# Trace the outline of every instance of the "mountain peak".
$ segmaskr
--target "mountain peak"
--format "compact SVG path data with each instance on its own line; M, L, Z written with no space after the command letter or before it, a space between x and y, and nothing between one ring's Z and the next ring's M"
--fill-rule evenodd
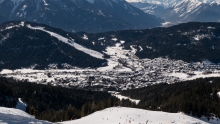
M11 20L21 20L41 23L66 30L66 31L73 32L83 31L88 32L104 32L114 30L139 29L146 28L150 28L160 26L163 20L156 17L152 15L147 14L132 6L124 0L0 0L0 23Z
M142 2L137 3L131 3L131 4L147 13L155 15L163 19L167 22L174 24L193 21L206 22L220 22L220 1L218 0L142 0ZM138 2L140 0L131 0L134 2L134 1ZM126 1L131 1L129 0L128 0Z
M220 1L218 0L125 0L128 2L137 2L148 3L152 4L161 5L165 7L169 7L175 5L173 4L178 4L180 2L184 2L189 1L195 3L199 3L197 2L202 3L210 4L212 3L216 3L220 4Z

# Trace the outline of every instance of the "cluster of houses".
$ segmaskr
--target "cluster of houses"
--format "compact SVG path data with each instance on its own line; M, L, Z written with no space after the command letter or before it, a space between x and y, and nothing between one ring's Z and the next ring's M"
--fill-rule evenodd
M28 73L29 72L15 71L12 72L14 73L2 74L2 76L13 78L20 81L24 81L36 83L56 86L71 87L87 89L103 91L116 90L114 91L123 90L137 88L145 87L150 85L162 83L167 83L169 84L182 81L184 80L180 78L175 76L170 76L170 74L175 73L180 73L187 74L189 78L194 76L196 74L193 72L198 71L203 72L204 76L206 74L219 73L220 67L219 65L209 64L205 64L200 62L194 63L187 63L183 61L179 60L178 61L165 58L145 59L139 59L133 56L128 58L118 58L118 65L112 69L107 71L100 71L97 69L72 69L60 70L54 69L42 71L36 71ZM133 71L120 71L120 69L125 67L130 69Z

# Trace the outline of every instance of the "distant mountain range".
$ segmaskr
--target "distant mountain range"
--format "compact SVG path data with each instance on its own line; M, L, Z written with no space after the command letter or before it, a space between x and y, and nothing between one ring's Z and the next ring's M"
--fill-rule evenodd
M128 2L136 2L147 3L157 5L163 6L167 8L168 7L170 7L174 5L174 4L178 4L178 3L186 0L125 0ZM207 4L213 4L215 3L220 4L220 1L218 0L190 0L193 2L199 2Z
M32 67L43 69L48 67L48 65L57 64L60 69L65 65L70 65L76 67L99 67L105 65L109 56L104 51L109 47L115 46L115 44L123 42L122 46L124 50L135 50L136 56L140 58L147 58L151 59L159 57L168 57L168 58L190 62L202 61L207 59L218 64L220 61L220 23L188 23L166 28L159 28L140 30L133 30L115 31L103 33L87 33L83 32L75 33L71 33L45 25L29 22L22 22L8 22L0 25L0 69L15 69L25 67Z
M27 21L45 24L53 27L60 28L66 31L71 32L76 32L83 31L91 33L103 32L110 31L118 30L141 29L152 28L156 27L163 26L164 22L169 22L173 24L187 22L195 21L200 22L220 22L220 1L216 0L64 0L66 1L60 0L0 0L0 23L11 21Z
M0 23L7 21L21 20L34 22L46 24L55 27L71 32L85 31L86 32L102 32L114 30L135 29L139 29L150 28L160 26L163 20L153 15L147 14L140 10L135 7L131 6L129 3L124 0L0 0Z
M152 14L157 16L169 22L178 23L194 21L201 22L220 22L220 1L218 0L168 0L170 1L164 0L157 0L153 1L145 0L134 0L130 3L134 6L143 10L144 12Z

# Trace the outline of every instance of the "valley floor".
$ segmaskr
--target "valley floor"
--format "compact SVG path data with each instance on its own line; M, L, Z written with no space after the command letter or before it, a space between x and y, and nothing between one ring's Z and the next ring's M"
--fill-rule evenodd
M214 64L207 60L200 62L196 62L188 63L181 60L173 60L166 58L143 59L139 59L135 54L138 50L131 45L131 50L127 50L123 48L124 41L120 41L120 43L116 43L115 46L107 47L105 53L111 57L107 60L108 62L106 66L97 68L82 68L74 67L66 63L64 65L63 63L64 69L58 69L57 64L52 64L48 65L49 68L45 70L22 69L12 70L4 69L0 72L0 76L9 78L13 78L14 80L31 82L41 84L49 84L55 86L69 87L73 87L81 89L89 89L101 91L118 90L123 90L139 88L145 87L156 84L165 83L170 84L184 81L189 80L193 80L198 78L215 77L220 77L220 64ZM141 51L143 48L140 45Z

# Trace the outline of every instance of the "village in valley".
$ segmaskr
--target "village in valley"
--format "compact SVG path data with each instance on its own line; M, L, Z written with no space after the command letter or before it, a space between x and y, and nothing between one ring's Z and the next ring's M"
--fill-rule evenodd
M82 89L88 89L96 91L117 91L138 88L145 87L151 85L157 84L164 83L170 84L186 80L192 80L197 78L212 77L220 77L220 65L211 63L208 61L188 63L181 60L171 60L167 58L163 57L152 59L139 59L135 54L136 50L132 45L130 50L125 50L122 48L123 41L112 47L108 47L105 52L107 54L111 56L108 60L107 66L96 68L97 69L85 68L83 69L66 64L62 64L64 69L57 69L57 64L50 64L46 70L23 69L13 70L2 70L0 74L5 77L14 79L19 81L30 82L55 86L72 87Z

